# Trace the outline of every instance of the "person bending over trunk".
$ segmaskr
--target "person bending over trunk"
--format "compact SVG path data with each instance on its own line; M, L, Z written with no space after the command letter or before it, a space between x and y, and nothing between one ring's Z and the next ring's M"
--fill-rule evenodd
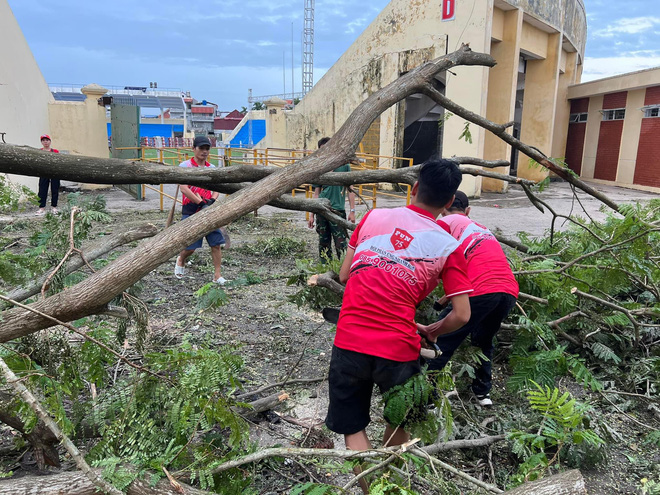
M437 335L457 330L469 320L470 312L468 293L473 290L466 275L464 258L457 248L459 243L435 220L445 207L451 205L456 190L463 177L456 163L446 160L436 160L423 163L419 177L412 189L412 204L406 207L370 210L352 234L340 273L340 281L346 285L331 358L329 377L329 407L325 423L330 430L345 435L346 447L352 450L364 450L372 447L365 430L370 421L370 408L373 385L377 384L382 394L420 372L420 333L433 342ZM417 325L414 320L416 307L437 285L441 280L454 308L443 320L428 326ZM388 423L384 437L384 445L399 445L409 440L409 434L401 428L395 428Z

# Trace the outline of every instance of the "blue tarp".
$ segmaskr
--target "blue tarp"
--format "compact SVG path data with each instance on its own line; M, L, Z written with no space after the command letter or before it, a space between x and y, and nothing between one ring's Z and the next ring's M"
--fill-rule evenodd
M140 137L174 137L174 132L183 133L183 124L153 124L149 123L145 124L140 124ZM109 138L111 135L111 124L107 122L107 131Z
M230 141L230 146L235 148L240 147L248 147L249 137L249 122L246 122L234 138ZM261 141L266 136L266 125L265 120L252 120L252 144L255 145Z

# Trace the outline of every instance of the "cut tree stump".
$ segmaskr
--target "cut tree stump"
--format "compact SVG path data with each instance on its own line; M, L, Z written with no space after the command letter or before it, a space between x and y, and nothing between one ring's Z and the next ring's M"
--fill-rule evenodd
M583 478L579 470L570 470L540 480L527 483L504 493L510 495L588 495Z

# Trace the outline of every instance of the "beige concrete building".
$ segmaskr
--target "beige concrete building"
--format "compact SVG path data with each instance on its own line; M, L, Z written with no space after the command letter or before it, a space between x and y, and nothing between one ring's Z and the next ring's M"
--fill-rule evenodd
M604 183L613 183L627 187L660 192L660 68L654 68L575 85L569 87L568 92L571 108L570 121L565 155L568 166L583 178Z
M45 133L52 134L50 126L48 104L54 101L39 68L6 0L0 0L0 44L3 48L0 52L0 133L4 133L5 141L12 144L26 145L41 148L39 137ZM12 180L28 186L36 191L38 186L38 178L11 176ZM53 146L58 145L55 139Z
M18 145L24 145L41 148L39 137L43 134L49 134L52 138L52 145L61 152L91 156L108 157L108 151L105 108L96 101L108 91L95 84L84 86L83 91L87 98L81 102L71 102L55 101L18 24L6 0L0 0L0 44L3 48L0 52L0 132L5 134L4 138L7 143ZM26 185L36 191L38 187L38 178L19 176L9 176L12 181Z
M267 113L267 141L269 146L291 148L313 148L320 137L336 132L356 107L369 95L421 63L455 50L463 43L468 43L473 50L492 54L499 64L493 69L474 67L459 67L437 77L436 85L446 96L470 110L502 123L516 120L513 132L548 155L560 157L564 154L570 107L567 98L568 85L579 82L586 37L586 15L582 0L444 0L439 2L428 0L392 0L374 21L292 111L283 111L277 102ZM544 179L545 171L530 166L527 157L512 155L508 146L476 126L470 125L471 140L459 139L466 123L457 116L446 118L443 110L424 95L413 95L383 113L371 127L363 142L366 153L411 158L417 164L435 154L476 156L491 159L512 159L512 166L520 177ZM466 176L462 187L469 195L479 195L482 190L505 191L506 183ZM405 162L383 159L381 166L399 167Z

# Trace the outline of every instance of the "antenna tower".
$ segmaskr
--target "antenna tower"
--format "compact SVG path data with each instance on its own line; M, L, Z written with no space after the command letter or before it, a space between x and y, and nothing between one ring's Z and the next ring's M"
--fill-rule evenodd
M310 91L313 85L314 33L314 8L315 0L304 0L304 19L303 42L303 54L302 89L303 95Z

